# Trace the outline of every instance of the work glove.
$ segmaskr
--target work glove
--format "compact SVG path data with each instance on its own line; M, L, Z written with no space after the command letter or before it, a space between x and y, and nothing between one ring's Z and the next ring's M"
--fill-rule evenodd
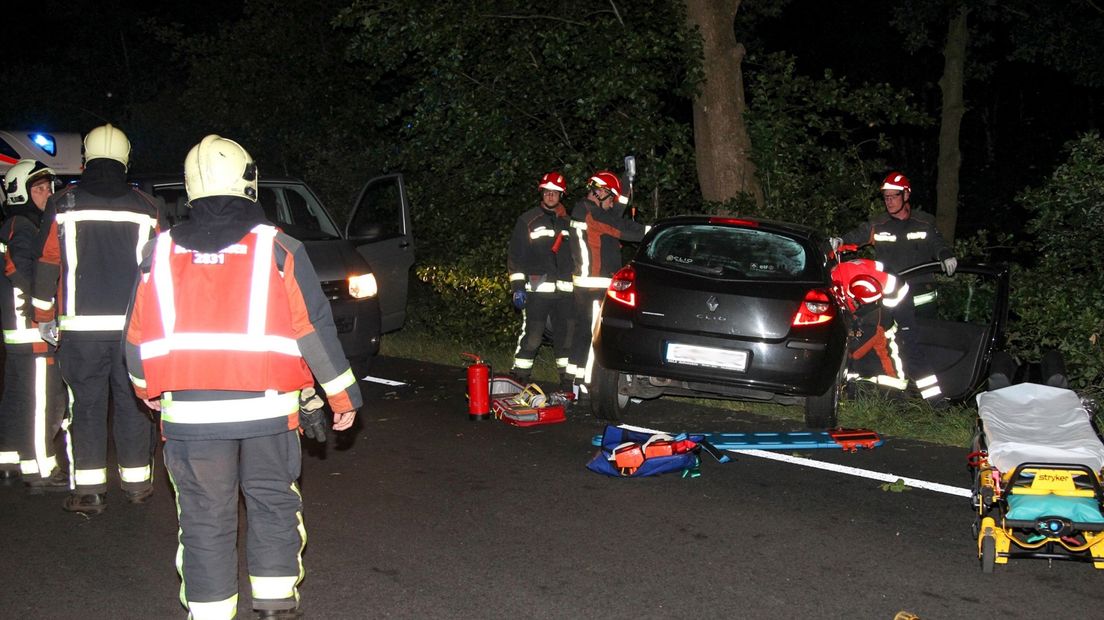
M58 331L56 321L50 321L37 324L40 336L43 340L53 346L57 346L58 342Z
M527 293L523 290L518 290L513 292L512 299L512 303L515 308L519 310L525 308L527 301Z
M843 244L843 239L838 237L830 237L829 240L830 245L833 251L838 251Z
M299 397L299 424L302 434L309 438L322 443L327 442L327 424L323 409L324 403L322 399L317 393L314 387L309 387L302 390Z
M15 289L16 293L15 298L15 307L18 314L25 318L32 319L34 318L34 311L32 306L27 301L27 295L21 289Z
M954 256L947 258L942 261L942 266L944 273L948 276L953 276L957 267L957 260Z

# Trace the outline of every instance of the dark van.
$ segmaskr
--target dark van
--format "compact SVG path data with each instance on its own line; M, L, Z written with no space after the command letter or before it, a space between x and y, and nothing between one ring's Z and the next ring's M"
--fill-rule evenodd
M401 173L375 177L362 188L344 227L340 227L315 194L302 180L262 176L259 182L258 200L270 221L285 232L303 243L330 302L340 341L358 377L362 377L379 349L381 335L401 328L405 320L409 272L415 256L408 200ZM168 218L173 224L188 217L187 197L181 175L149 175L130 178L138 187L165 200Z

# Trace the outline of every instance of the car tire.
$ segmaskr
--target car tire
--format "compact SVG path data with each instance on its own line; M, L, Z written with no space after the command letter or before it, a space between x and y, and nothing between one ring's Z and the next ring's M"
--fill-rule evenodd
M591 411L597 418L608 421L618 421L622 419L631 403L631 398L627 395L621 393L619 388L622 382L626 380L626 375L614 370L606 369L596 365L593 370L592 381L590 385L590 399Z
M348 360L355 378L359 380L368 375L376 356L372 355L368 355L362 357L352 358Z
M829 387L825 393L817 396L805 397L805 426L812 429L828 429L835 428L838 424L838 414L841 388L844 378L844 372L845 366L841 365L841 369L837 374L835 380Z

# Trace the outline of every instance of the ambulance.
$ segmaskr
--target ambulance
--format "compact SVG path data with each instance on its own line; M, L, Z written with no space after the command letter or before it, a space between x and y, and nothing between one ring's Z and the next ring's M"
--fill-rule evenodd
M82 163L82 137L80 133L37 131L0 130L0 175L21 159L30 158L41 162L52 169L61 177L75 177L81 173Z

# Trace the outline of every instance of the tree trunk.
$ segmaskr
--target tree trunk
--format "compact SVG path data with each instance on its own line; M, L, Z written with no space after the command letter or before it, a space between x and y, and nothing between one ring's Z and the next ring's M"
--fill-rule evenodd
M742 193L750 195L758 205L763 205L763 195L756 178L756 170L751 158L751 143L744 119L746 105L742 75L742 61L745 55L745 47L735 39L734 24L741 0L685 0L689 23L698 28L703 41L705 83L693 103L694 134L697 169L703 198L709 201L726 201Z
M948 242L953 242L956 227L961 160L960 139L960 128L965 109L963 94L964 72L968 39L967 9L963 7L953 16L949 23L944 51L945 62L943 74L939 82L942 93L942 107L939 143L938 172L936 190L936 226Z

